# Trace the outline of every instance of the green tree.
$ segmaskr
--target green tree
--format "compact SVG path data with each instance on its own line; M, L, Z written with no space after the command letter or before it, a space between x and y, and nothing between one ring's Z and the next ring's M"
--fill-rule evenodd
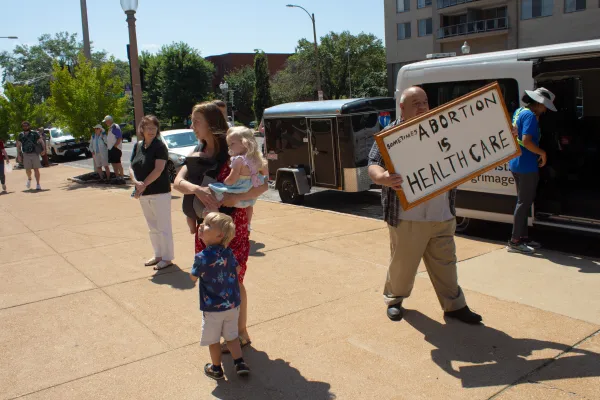
M214 69L213 65L201 57L199 52L185 43L181 42L162 47L156 55L144 52L140 60L141 77L145 108L148 113L156 114L162 120L182 122L191 112L193 106L209 97Z
M371 34L361 33L355 36L346 31L341 33L330 32L322 38L319 47L319 53L321 68L322 87L325 99L335 99L353 97L364 97L383 96L387 95L385 50L382 41ZM301 101L317 98L316 91L316 61L313 43L303 39L298 42L295 54L288 59L286 68L278 73L273 80L273 88L274 98L279 102Z
M257 121L261 121L265 109L271 107L273 104L270 87L270 78L267 58L264 52L257 50L254 61L255 82L255 86L253 102L253 109Z
M254 119L253 104L253 98L255 86L255 74L253 66L246 66L230 73L223 78L228 83L229 89L234 90L234 104L236 108L236 120L241 120L247 123Z
M36 106L33 102L34 90L31 86L17 85L6 83L4 86L4 96L0 96L0 125L3 125L2 134L7 135L10 133L16 133L21 131L21 125L22 121L27 120L33 124L39 122L34 118L36 115Z
M42 99L47 99L50 95L50 79L53 69L53 63L56 62L63 66L73 67L78 61L78 54L83 50L83 43L77 40L77 34L71 34L67 32L59 32L53 36L46 34L39 37L37 45L17 45L12 52L5 51L0 53L0 67L5 68L5 75L11 75L17 82L26 81L33 87L34 93L32 100L36 103L42 103ZM92 51L92 61L94 66L98 66L107 61L107 53L103 51Z
M140 66L140 74L143 97L144 108L146 113L158 116L162 116L162 89L161 76L162 66L161 62L162 58L157 55L154 55L148 52L142 52L139 62Z
M316 87L316 76L313 70L307 67L306 61L296 54L288 58L285 68L277 73L272 80L272 93L274 104L278 104L299 101L309 101L315 99Z
M215 66L202 58L197 50L182 42L181 42L162 47L159 56L161 60L161 71L160 78L162 97L161 115L164 119L176 119L180 121L186 118L191 112L193 106L204 99L211 89L211 84Z
M69 128L72 134L77 137L89 137L92 131L92 127L98 123L107 114L114 116L116 121L121 120L127 111L127 98L123 97L123 82L115 72L115 64L107 62L98 67L94 67L80 52L76 65L71 72L57 63L53 65L53 80L51 84L51 96L49 103L59 123Z

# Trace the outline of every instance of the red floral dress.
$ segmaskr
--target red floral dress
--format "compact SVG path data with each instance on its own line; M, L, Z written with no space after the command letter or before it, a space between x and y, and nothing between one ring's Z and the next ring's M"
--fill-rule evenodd
M235 257L241 268L238 278L239 282L242 283L246 272L250 248L248 224L247 212L246 209L235 208L231 216L235 225L235 236L229 245ZM231 170L229 164L225 163L217 177L217 182L223 182L229 174ZM195 240L195 253L198 253L206 247L204 243L198 238L198 235L196 231Z

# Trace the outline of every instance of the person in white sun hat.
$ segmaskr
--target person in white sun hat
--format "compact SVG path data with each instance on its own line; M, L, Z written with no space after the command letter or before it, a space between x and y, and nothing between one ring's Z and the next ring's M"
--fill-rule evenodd
M539 118L548 110L556 112L557 110L554 104L555 94L544 88L538 88L533 91L526 90L521 101L526 105L515 111L512 122L518 129L518 140L521 150L521 155L508 163L514 177L517 190L517 202L514 214L514 219L512 235L507 247L509 251L530 254L542 246L528 237L528 215L536 195L539 178L539 168L545 166L547 159L546 152L539 147L541 135L539 124Z
M121 161L122 153L122 133L120 127L114 121L112 116L108 115L102 121L107 127L108 162L112 165L115 175L115 183L120 184L124 184L124 172Z
M100 183L107 183L110 179L110 171L108 159L108 154L107 137L101 124L94 125L94 135L91 136L89 148L93 156L94 164L97 172L100 178ZM104 168L105 172L102 172Z

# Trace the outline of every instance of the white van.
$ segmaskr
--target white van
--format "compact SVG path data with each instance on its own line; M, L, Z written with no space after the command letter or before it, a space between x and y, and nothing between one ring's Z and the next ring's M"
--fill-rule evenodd
M431 109L494 81L500 84L510 116L519 106L524 91L543 86L556 94L555 104L559 112L547 112L540 120L541 138L540 145L548 154L547 166L540 170L540 181L536 200L530 215L529 224L551 226L600 233L600 40L586 41L430 60L404 65L398 73L396 96L408 87L418 85L427 92ZM511 223L516 201L516 188L507 164L460 186L457 198L458 231L465 230L472 219ZM397 116L402 112L397 108Z

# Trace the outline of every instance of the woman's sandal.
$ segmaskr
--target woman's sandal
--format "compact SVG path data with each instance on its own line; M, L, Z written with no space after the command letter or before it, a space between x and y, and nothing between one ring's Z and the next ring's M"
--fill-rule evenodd
M241 348L242 348L252 343L250 339L246 339L240 336L237 338L239 339ZM227 343L225 342L224 341L221 345L221 350L223 354L229 354L230 352L227 346Z
M147 266L153 266L158 264L161 260L157 260L156 258L152 258L147 261L146 261L144 265Z
M159 262L158 262L154 268L155 271L158 271L169 267L173 265L173 263L169 261L165 261L163 260Z

